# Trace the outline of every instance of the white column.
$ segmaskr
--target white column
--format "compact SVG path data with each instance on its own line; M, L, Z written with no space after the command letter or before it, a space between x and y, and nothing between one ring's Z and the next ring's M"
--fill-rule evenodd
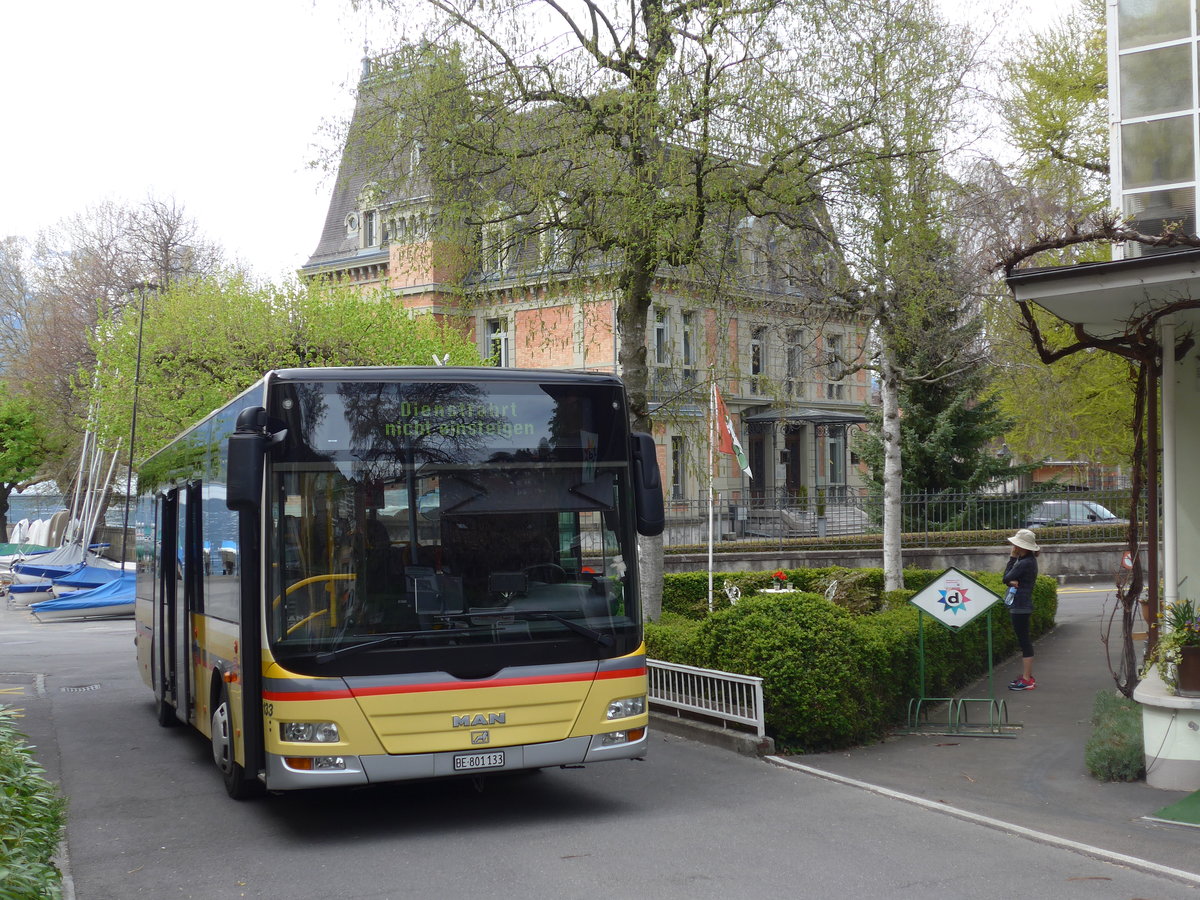
M1165 319L1160 325L1160 340L1162 348L1161 409L1162 432L1163 488L1160 506L1162 510L1163 530L1162 534L1163 558L1164 607L1178 600L1179 573L1177 548L1176 461L1176 398L1175 323Z

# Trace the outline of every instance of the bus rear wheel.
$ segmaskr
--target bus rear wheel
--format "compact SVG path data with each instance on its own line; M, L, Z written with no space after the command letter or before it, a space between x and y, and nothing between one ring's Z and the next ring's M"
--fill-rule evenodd
M217 702L214 706L211 721L211 736L213 759L223 778L225 788L230 797L239 800L256 796L260 793L258 782L247 778L243 767L236 762L231 712L227 689L222 683Z

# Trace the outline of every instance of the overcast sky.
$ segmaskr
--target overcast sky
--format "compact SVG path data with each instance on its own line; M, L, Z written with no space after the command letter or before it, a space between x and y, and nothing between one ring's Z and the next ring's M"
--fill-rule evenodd
M348 115L365 43L375 48L387 43L339 0L213 0L187 4L174 0L0 0L0 78L5 126L0 142L0 237L15 234L33 239L39 230L105 200L133 204L150 194L182 204L207 236L262 275L274 279L299 267L316 246L327 205L332 177L308 166L331 143L321 127ZM981 0L941 0L950 10L978 10ZM1043 12L1070 0L1043 0L1035 5Z

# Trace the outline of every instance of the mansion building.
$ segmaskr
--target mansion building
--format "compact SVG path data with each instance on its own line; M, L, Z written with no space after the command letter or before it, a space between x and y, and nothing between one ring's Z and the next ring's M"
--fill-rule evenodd
M718 455L714 484L723 501L802 502L837 498L864 485L863 471L851 449L851 433L865 423L864 407L872 398L869 375L864 369L846 375L843 361L863 358L870 323L820 294L820 286L794 276L771 255L775 248L769 223L746 215L737 226L730 270L719 287L665 274L657 280L647 326L648 393L666 500L680 511L707 497L711 384L716 383L747 454L752 475L747 478L730 455ZM519 237L502 224L481 226L471 241L445 239L439 209L421 172L421 147L416 143L402 156L406 190L382 192L345 151L316 249L300 271L301 277L333 279L385 294L414 313L434 315L457 323L491 365L620 373L615 292L602 277L602 261L576 258L562 247L562 235L549 227L532 239ZM369 109L360 92L355 118ZM503 223L504 215L483 217Z

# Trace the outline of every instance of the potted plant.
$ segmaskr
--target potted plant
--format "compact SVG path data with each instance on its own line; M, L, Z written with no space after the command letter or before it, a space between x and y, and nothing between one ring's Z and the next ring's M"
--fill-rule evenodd
M778 570L772 574L772 585L774 590L785 590L787 587L787 574L781 570Z
M1155 647L1146 657L1143 667L1143 674L1155 665L1163 682L1181 696L1200 697L1200 622L1194 600L1178 600L1167 606L1163 613L1160 631Z

